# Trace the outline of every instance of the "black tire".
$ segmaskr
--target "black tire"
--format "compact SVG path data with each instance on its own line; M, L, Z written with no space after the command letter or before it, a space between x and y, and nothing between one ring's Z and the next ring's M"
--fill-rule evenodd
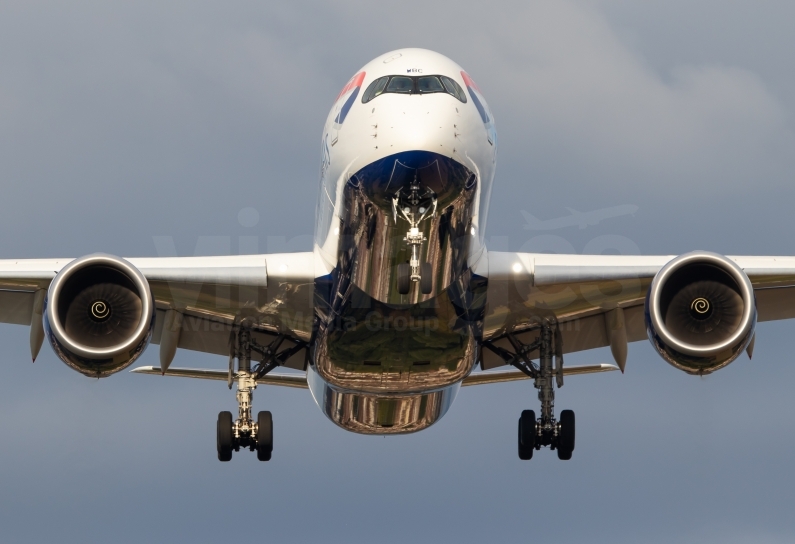
M575 416L573 410L562 410L560 418L560 433L558 439L558 458L562 460L567 460L571 459L573 451L575 447Z
M533 455L537 431L537 422L534 411L530 410L524 410L519 420L518 431L518 455L521 460L530 460Z
M420 282L421 290L422 294L431 294L433 287L433 273L432 268L430 263L421 263L421 278Z
M219 413L217 425L217 442L218 460L225 462L232 460L232 452L234 439L233 430L233 421L231 412L225 411Z
M533 448L525 448L522 443L522 423L520 418L518 425L518 455L521 460L528 460L532 459L533 453Z
M268 411L263 411L258 413L257 450L257 458L261 461L270 461L273 448L273 431L272 414Z
M397 269L397 280L398 290L401 295L405 295L409 293L411 280L411 269L409 263L399 263Z

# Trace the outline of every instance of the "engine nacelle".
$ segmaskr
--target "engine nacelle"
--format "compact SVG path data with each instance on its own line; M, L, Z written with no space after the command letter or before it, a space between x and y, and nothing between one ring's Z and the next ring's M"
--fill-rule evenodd
M91 377L105 377L126 368L138 358L149 344L155 325L155 307L153 297L147 280L132 264L121 258L104 254L94 254L73 260L59 272L51 283L46 297L43 317L46 334L57 356L76 371Z
M678 257L666 264L656 275L647 294L645 310L645 322L650 341L664 359L674 366L688 373L701 375L710 373L731 363L746 349L754 334L757 318L755 295L750 280L738 265L724 256L707 252L693 252Z

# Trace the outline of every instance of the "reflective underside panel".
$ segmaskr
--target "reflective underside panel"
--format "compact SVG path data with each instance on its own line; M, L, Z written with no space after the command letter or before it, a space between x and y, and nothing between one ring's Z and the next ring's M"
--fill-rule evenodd
M342 209L337 211L341 220L340 241L337 258L341 273L360 289L379 301L394 304L415 303L439 293L465 271L470 240L471 220L475 203L477 178L469 169L454 160L435 153L415 151L393 155L366 166L350 177L343 190ZM422 295L415 284L408 295L401 295L397 289L397 264L410 262L410 249L405 240L412 220L425 239L421 247L420 261L432 263L434 291L428 295ZM412 202L412 185L418 187Z
M367 392L421 392L447 386L461 380L470 372L475 360L475 328L469 320L467 312L454 304L450 297L451 288L434 298L415 305L396 307L375 301L356 288L352 288L353 294L346 304L341 305L336 319L320 324L314 348L313 359L317 371L324 380L341 388Z
M342 209L337 211L342 223L336 270L315 282L318 325L312 353L313 369L325 386L321 407L334 422L357 432L381 433L394 426L394 432L411 432L428 426L443 414L450 392L442 393L468 375L474 365L486 284L467 269L471 220L477 185L476 177L462 165L446 157L428 152L411 152L392 156L367 166L352 176L343 190ZM431 264L434 285L431 294L422 294L416 282L407 295L397 292L396 265L409 262L409 252L404 239L412 223L424 234L420 260Z
M436 422L445 414L452 403L459 388L459 383L441 390L426 393L383 396L341 391L325 383L314 371L310 370L308 374L308 384L317 403L329 419L339 426L347 430L363 434L398 434L415 432L427 428Z

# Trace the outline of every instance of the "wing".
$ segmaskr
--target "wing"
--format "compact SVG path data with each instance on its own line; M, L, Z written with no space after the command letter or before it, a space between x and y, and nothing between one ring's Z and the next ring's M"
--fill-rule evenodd
M129 372L140 374L161 375L223 381L229 381L230 375L228 371L184 368L173 368L163 371L160 367L142 366L134 369ZM531 379L528 375L518 371L493 371L473 373L462 380L462 386L467 386L509 382ZM308 388L306 375L275 373L271 372L256 380L258 384L272 385L295 388ZM591 365L569 366L563 369L564 376L569 376L608 372L618 370L616 366L604 363ZM237 374L232 374L231 379L237 379Z
M561 255L502 252L488 252L487 262L478 264L475 273L488 277L487 303L483 333L484 340L498 348L511 349L507 334L513 334L524 343L530 343L538 335L534 327L543 319L553 318L557 321L562 340L562 354L609 346L622 369L626 358L626 343L647 339L644 317L645 296L658 270L676 256ZM745 271L754 287L759 321L795 318L795 257L772 257L734 256L729 258ZM482 368L488 369L504 365L503 360L493 350L483 349L481 356Z
M140 270L149 282L155 300L157 317L152 342L161 345L161 366L167 367L177 348L228 356L230 352L230 335L242 318L253 322L255 339L265 345L279 337L283 348L308 340L312 330L314 274L313 253L307 253L206 257L166 258L131 258L127 260ZM0 322L31 326L31 352L35 360L44 335L40 327L44 295L52 279L71 259L48 259L44 260L0 260ZM303 369L305 363L303 355L298 351L283 366Z

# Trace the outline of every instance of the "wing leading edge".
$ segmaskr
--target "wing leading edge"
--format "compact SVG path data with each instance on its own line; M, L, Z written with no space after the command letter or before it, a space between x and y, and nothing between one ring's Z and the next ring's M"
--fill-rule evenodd
M489 278L483 338L499 344L507 333L524 335L523 341L532 342L534 326L540 319L554 317L563 334L563 354L608 346L621 352L622 344L647 339L643 314L646 293L656 273L675 256L557 255L503 252L491 252L477 266L475 272ZM307 341L311 335L313 308L314 257L311 252L300 253L210 257L161 258L128 258L149 280L158 310L153 343L168 343L169 350L161 355L161 364L167 367L176 348L228 355L230 334L239 319L251 319L263 343L282 333L298 341ZM0 260L0 322L30 326L31 351L34 359L44 337L40 325L43 296L54 276L72 259L35 259L31 260ZM755 291L759 321L795 318L795 257L730 256L749 276ZM484 350L481 359L484 370L503 365L503 361ZM297 355L286 365L303 369L304 361Z
M307 340L311 334L313 308L314 262L313 252L298 253L205 257L134 258L126 259L148 279L156 305L156 323L152 342L158 344L167 343L166 353L161 345L161 364L167 367L177 348L225 355L229 354L230 335L239 321L245 318L252 323L254 332L262 343L281 334L298 341ZM42 344L41 308L44 295L51 281L72 259L37 259L33 260L0 260L0 322L31 326L31 352L34 360ZM301 354L296 354L285 366L304 368Z
M563 255L499 252L488 252L487 258L478 263L474 272L489 278L483 338L500 347L511 348L505 335L514 334L525 344L532 343L539 333L533 328L544 319L554 318L562 334L562 354L609 346L621 368L626 361L626 343L647 339L644 316L645 298L651 282L659 270L676 256ZM766 321L795 318L795 257L729 256L747 274L754 288L759 321ZM484 369L502 366L505 362L489 350L482 350L481 361Z

